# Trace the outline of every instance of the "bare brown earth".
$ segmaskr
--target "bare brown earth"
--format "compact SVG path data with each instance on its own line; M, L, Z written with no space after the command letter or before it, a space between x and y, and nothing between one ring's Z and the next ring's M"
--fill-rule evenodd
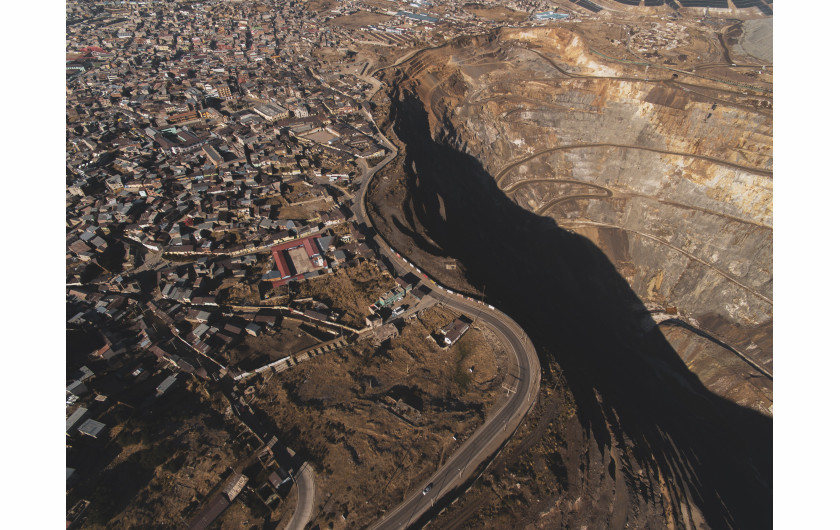
M357 29L371 25L383 23L392 19L392 17L377 13L373 13L366 11L359 11L350 15L345 15L337 17L331 20L329 24L333 24L352 29Z
M256 337L245 334L241 343L227 349L226 357L229 362L229 366L245 371L258 367L314 346L322 341L309 333L307 324L302 326L300 321L290 318L283 318L280 324Z
M382 130L392 131L405 155L374 179L369 195L372 219L389 244L435 278L451 286L482 293L523 325L539 349L544 370L540 415L522 427L521 444L511 443L499 457L499 468L432 524L442 528L491 527L689 528L764 527L771 524L772 444L772 74L760 65L726 66L727 51L717 37L727 24L670 29L678 46L655 54L656 34L639 27L629 51L621 33L556 29L503 30L486 37L463 38L446 47L423 52L389 72L391 108Z
M359 528L367 526L429 476L486 417L497 398L501 381L498 367L506 361L506 354L496 338L484 330L473 328L451 349L443 351L427 336L458 315L433 306L403 328L400 337L378 347L367 340L315 358L293 369L273 375L267 382L258 383L253 405L274 418L282 431L289 435L285 442L315 466L322 503L316 510L315 524L337 528ZM409 404L420 413L398 408L389 397Z
M318 199L303 204L283 206L277 211L278 218L287 219L310 219L315 217L317 212L326 210L334 206L333 200Z
M238 278L226 278L219 287L219 302L223 304L240 305L259 305L261 301L259 285L259 282L245 282Z
M337 2L334 0L309 0L305 2L306 8L311 11L320 12L326 11L334 8L337 6Z

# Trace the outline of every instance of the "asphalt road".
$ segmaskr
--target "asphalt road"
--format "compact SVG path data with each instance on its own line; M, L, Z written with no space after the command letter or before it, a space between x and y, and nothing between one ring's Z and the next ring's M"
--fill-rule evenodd
M284 530L303 530L311 518L314 505L315 489L315 482L312 470L308 462L305 462L301 467L295 477L295 481L298 491L297 505L293 517Z
M445 290L427 279L421 279L421 283L432 289L429 297L453 310L480 321L492 329L507 342L516 362L507 374L506 385L512 391L500 398L501 404L482 426L459 447L446 463L424 482L399 505L389 512L371 528L378 529L399 529L407 527L435 505L440 497L467 481L481 464L499 450L512 435L535 401L540 381L540 366L536 353L525 332L511 319L499 311ZM392 160L398 154L395 145L383 138L391 150L386 158L361 176L360 188L351 208L358 221L364 222L373 228L364 206L368 185L374 174ZM394 253L380 236L374 238L378 245L380 254L387 256L398 270L422 276L422 271L411 267ZM422 492L427 485L431 485L427 493Z
M368 185L374 174L394 159L398 152L397 148L384 135L380 133L378 138L385 143L389 149L389 154L379 163L374 167L364 171L360 178L360 187L353 201L351 209L357 220L365 223L369 226L371 225L364 206Z
M508 342L516 360L516 366L509 373L508 379L514 391L501 397L502 405L450 458L450 459L402 503L387 514L371 528L378 529L398 529L405 528L434 506L438 498L447 492L464 483L481 464L501 447L508 440L535 400L540 380L540 367L534 351L523 331L517 325L497 311L487 309L455 296L434 290L429 296L456 311L480 320L487 326L492 328ZM430 491L424 495L422 490L431 483Z

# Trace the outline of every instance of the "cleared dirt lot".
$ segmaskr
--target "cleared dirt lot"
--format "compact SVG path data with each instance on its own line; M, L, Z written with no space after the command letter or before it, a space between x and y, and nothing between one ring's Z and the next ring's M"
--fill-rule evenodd
M331 24L351 29L357 29L371 25L386 22L394 18L386 15L364 11L359 11L350 15L339 16L333 19L329 22Z
M321 337L313 327L291 318L283 318L281 324L275 327L275 332L264 333L257 337L245 335L241 342L229 349L229 357L235 367L242 370L247 371L311 347L321 342Z
M514 11L505 7L494 7L488 8L480 7L479 4L468 4L463 8L467 11L479 17L490 21L507 22L522 22L528 18L527 13Z

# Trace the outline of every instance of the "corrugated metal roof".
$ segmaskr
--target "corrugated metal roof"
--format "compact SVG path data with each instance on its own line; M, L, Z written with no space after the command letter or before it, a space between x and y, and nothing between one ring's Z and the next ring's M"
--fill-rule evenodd
M75 411L67 418L66 423L66 431L69 432L74 425L75 425L87 414L88 410L84 407L80 407Z
M92 419L87 419L79 428L79 432L86 435L91 436L95 438L105 429L105 424Z
M177 374L173 374L168 377L156 388L157 392L162 393L166 392L177 380Z

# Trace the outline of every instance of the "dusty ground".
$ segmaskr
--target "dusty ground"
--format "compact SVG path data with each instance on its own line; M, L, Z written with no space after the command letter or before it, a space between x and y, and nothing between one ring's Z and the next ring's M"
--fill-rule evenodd
M255 504L260 502L255 495L251 495L252 499L248 499L249 495L246 493L240 495L217 519L212 526L221 530L247 529L252 530L256 530L263 528L266 510L264 506L258 506ZM285 507L287 512L293 512L295 508L295 504L284 501ZM256 502L248 502L252 500Z
M362 10L352 14L337 17L328 22L332 24L350 29L357 29L371 25L387 22L393 18L389 16Z
M308 199L314 201L304 204L284 206L279 208L277 214L279 219L310 219L316 216L317 212L327 210L333 207L335 203L331 200L324 199Z
M242 283L240 279L236 278L226 278L220 287L218 300L220 304L243 305L258 305L260 302L260 296L258 284L250 284Z
M243 371L247 371L316 345L320 342L319 338L309 333L313 329L307 325L301 325L300 321L290 318L283 318L280 324L275 326L276 331L264 333L257 337L245 334L241 343L228 349L228 358L232 366Z
M323 527L354 528L366 526L432 473L469 433L480 425L496 399L501 379L497 377L498 360L506 355L495 338L488 340L481 329L471 329L454 348L444 352L426 336L458 315L433 307L403 329L400 337L379 347L365 341L335 353L318 357L297 368L275 375L259 387L254 405L274 418L290 439L283 441L316 466L325 503L315 521ZM403 409L402 418L386 407L388 396L405 401L419 411L419 415Z
M305 2L305 6L308 10L316 12L321 12L325 11L330 10L336 7L338 3L334 0L309 0Z

